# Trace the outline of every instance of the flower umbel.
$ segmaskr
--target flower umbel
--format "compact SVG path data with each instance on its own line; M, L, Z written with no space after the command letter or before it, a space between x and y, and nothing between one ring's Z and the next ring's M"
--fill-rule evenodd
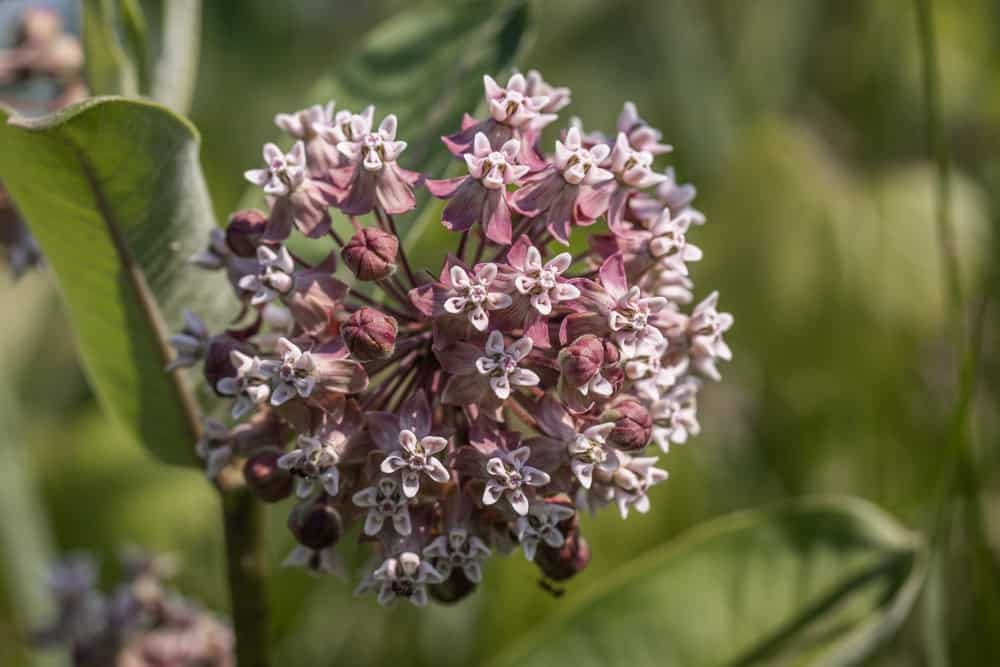
M693 271L703 251L690 240L706 219L693 205L694 187L678 182L670 165L658 163L672 149L629 102L610 133L584 132L575 119L559 134L552 154L542 152L539 135L570 102L570 92L530 70L501 83L484 76L485 118L468 117L442 142L456 159L457 178L408 171L405 132L391 112L377 123L373 106L356 113L327 104L276 116L276 124L297 141L286 154L271 143L264 148L265 166L246 175L265 191L267 211L238 211L193 261L198 268L226 271L240 316L225 332L211 332L191 314L172 341L178 353L170 368L201 366L209 386L229 401L235 425L209 421L198 448L213 479L241 469L252 492L269 503L296 495L287 525L298 543L286 562L317 572L340 571L339 538L354 527L374 553L358 591L374 590L379 603L455 601L475 591L491 555L520 547L546 578L562 581L579 573L590 562L590 546L582 535L578 511L615 505L622 517L647 512L667 474L645 450L654 442L663 452L699 434L698 392L733 355L724 337L734 323L714 292L695 306ZM439 221L455 237L433 266L417 265L395 217L416 206L415 188L445 200ZM329 211L336 208L353 231L343 238ZM324 245L322 252L307 253L294 232ZM576 233L587 237L563 252ZM585 233L598 221L605 233Z

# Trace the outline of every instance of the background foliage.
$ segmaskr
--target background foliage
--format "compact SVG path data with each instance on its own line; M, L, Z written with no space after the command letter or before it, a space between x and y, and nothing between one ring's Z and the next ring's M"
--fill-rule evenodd
M573 112L590 128L612 127L623 100L631 98L677 149L672 158L682 178L696 183L710 223L696 233L707 258L694 269L698 286L717 286L737 321L730 342L737 355L723 384L708 388L702 407L705 434L665 457L672 479L652 492L654 512L622 522L610 513L584 523L595 559L560 600L538 589L533 568L518 556L489 563L485 589L460 607L382 612L371 599L352 600L347 583L279 571L271 581L279 665L470 664L492 656L544 617L576 607L590 586L621 577L626 564L712 516L806 494L833 493L865 497L921 533L944 525L921 602L899 635L869 662L879 665L980 665L1000 662L1000 585L993 567L1000 542L997 392L1000 379L994 307L985 308L983 356L973 405L972 464L949 486L957 371L933 218L934 168L927 158L918 43L912 4L904 1L670 0L612 3L595 0L549 0L533 4L538 35L519 63L574 91ZM18 362L2 365L3 479L17 479L21 504L2 504L16 526L2 533L4 553L18 547L95 550L109 560L122 540L179 553L188 565L177 584L217 609L226 607L216 500L197 472L161 466L142 453L100 413L80 369L50 277L36 272L15 285L0 277L1 351ZM278 13L273 2L205 2L202 62L190 117L203 135L201 161L220 220L243 196L242 170L257 163L260 143L274 137L273 113L300 107L315 84L357 47L359 34L407 3L288 1ZM1000 220L1000 46L994 38L1000 7L988 0L953 0L936 3L944 121L952 150L952 209L964 282L973 310L996 295L997 224ZM0 665L26 662L18 635L25 621L45 611L11 602L29 574L8 569L0 579ZM702 591L668 582L643 607L648 617L695 615ZM278 562L290 546L279 511L273 512L272 561ZM725 563L709 559L698 580L725 581ZM824 543L827 524L810 522L806 534ZM565 625L550 641L557 647L574 638ZM781 605L779 595L757 594L761 605ZM609 640L629 642L624 629ZM613 605L596 610L617 618Z

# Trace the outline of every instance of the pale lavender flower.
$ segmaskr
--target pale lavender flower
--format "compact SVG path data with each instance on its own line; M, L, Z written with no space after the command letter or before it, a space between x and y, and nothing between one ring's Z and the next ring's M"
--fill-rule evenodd
M476 330L485 331L489 324L488 311L501 310L511 305L511 298L508 294L498 291L494 287L499 268L493 263L485 263L476 267L471 276L465 269L457 265L451 266L450 273L453 295L446 299L443 305L445 311L453 315L464 315Z
M501 498L506 497L512 508L519 515L526 515L530 506L525 487L540 487L549 483L551 477L542 470L526 464L531 455L531 448L522 447L510 452L498 450L497 455L487 460L486 471L491 477L487 481L482 500L485 505L492 505L498 502Z
M613 498L623 519L627 518L630 508L634 508L638 512L643 514L649 511L650 503L647 494L649 488L668 479L667 471L654 467L658 457L634 457L621 451L620 467L612 474L612 484Z
M237 398L232 407L232 415L233 419L239 419L247 415L254 407L267 401L270 394L270 389L267 383L268 376L261 365L261 359L255 356L251 357L235 349L230 352L231 363L236 368L236 375L232 377L224 377L218 381L216 388L220 394Z
M270 360L262 362L263 372L274 379L269 403L274 406L279 406L296 396L307 398L311 395L318 381L319 371L318 365L311 352L303 350L286 338L282 337L277 341L277 351L282 359L275 361Z
M505 400L510 396L512 386L536 386L539 382L539 375L528 369L518 366L531 351L533 345L531 339L521 338L505 348L502 332L492 330L485 345L484 354L476 360L475 367L479 374L489 378L489 386L498 399Z
M191 367L203 358L206 352L210 335L204 321L190 310L185 309L183 313L184 327L179 333L171 335L168 341L170 345L176 352L175 358L167 365L165 370L169 372L181 368Z
M300 498L307 498L312 495L318 483L329 496L337 496L340 486L340 474L337 466L340 461L340 455L335 442L306 435L299 435L296 448L281 456L277 466L292 473L296 478L296 495Z
M460 569L468 581L479 584L482 579L482 563L491 556L491 551L479 537L472 535L465 529L453 528L445 535L441 535L424 548L423 555L441 575L443 580L448 578L454 569Z
M409 508L411 501L403 492L399 485L393 478L383 477L374 485L357 492L352 496L352 500L355 505L368 510L363 530L366 535L377 535L382 529L386 519L390 520L396 533L406 536L410 534L412 530Z
M676 385L661 398L650 405L649 412L653 421L652 430L653 440L664 453L668 452L670 443L684 444L690 436L697 436L700 432L701 428L697 418L697 397L698 383L690 379Z
M595 467L607 472L613 472L619 466L618 452L608 444L607 438L615 426L614 422L608 422L588 427L581 433L577 433L567 442L567 450L570 456L570 466L573 473L580 483L584 489L591 488Z
M281 295L289 293L295 284L292 274L294 270L294 261L285 246L279 246L277 251L267 246L258 246L257 251L257 264L255 273L249 273L239 279L238 286L246 292L252 293L251 304L255 306L266 304Z
M429 562L413 552L404 552L395 557L388 558L372 573L371 577L377 590L377 602L383 606L390 606L399 598L404 598L416 606L425 606L427 601L427 585L441 583L445 578Z
M351 121L352 139L340 142L337 147L350 163L347 168L352 171L347 194L338 206L346 215L361 215L369 213L378 205L388 214L401 214L415 207L415 200L411 187L420 180L420 175L400 168L395 162L407 146L407 142L396 140L397 124L396 115L390 114L384 118L376 131L372 130L372 115L354 115Z
M719 294L715 291L697 305L688 321L687 331L691 339L691 350L692 364L699 372L716 381L722 378L715 365L717 358L728 362L732 357L731 350L723 339L723 334L733 326L734 319L731 314L718 312L716 308Z
M279 147L272 143L265 144L263 150L263 156L266 166L261 169L253 169L245 172L245 178L251 183L262 188L265 194L278 197L288 196L299 188L306 181L306 162L305 147L303 141L297 141L286 155Z
M331 143L325 138L334 130L335 118L335 102L331 100L325 106L317 104L289 114L281 113L276 115L274 121L277 126L292 137L303 141L305 146L306 160L311 177L322 178L332 169L340 166L340 157L335 143Z
M524 516L517 517L516 526L516 534L525 556L530 561L534 560L539 543L543 543L554 549L560 549L565 542L565 537L558 526L561 522L573 516L575 512L572 508L556 503L536 502L531 504L529 512Z
M390 474L401 471L404 495L409 498L413 498L419 493L421 472L436 483L446 483L450 478L450 474L441 461L433 456L444 450L448 444L447 439L436 436L425 436L418 439L412 430L400 430L398 440L400 449L383 459L380 468L383 473Z
M552 313L553 304L574 300L580 297L580 292L574 285L561 279L562 274L566 272L572 262L571 254L564 252L543 263L540 251L528 241L526 237L521 237L526 245L522 261L520 249L514 250L508 255L508 261L515 270L514 283L517 292L528 297L531 305L540 315L546 316Z

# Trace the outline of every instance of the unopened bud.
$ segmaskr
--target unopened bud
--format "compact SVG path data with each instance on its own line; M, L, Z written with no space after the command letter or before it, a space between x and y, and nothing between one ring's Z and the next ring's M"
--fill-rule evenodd
M395 319L373 308L365 307L358 310L351 315L341 328L344 343L353 355L359 360L364 362L387 358L392 354L395 348L398 327Z
M570 385L577 387L585 385L600 371L604 364L604 344L600 338L592 334L586 334L577 338L560 353L560 364L563 376Z
M540 544L536 553L535 562L546 576L556 581L564 581L574 576L583 570L589 563L591 555L589 545L578 529L567 535L562 547L557 549L544 544Z
M395 260L399 247L399 241L395 236L379 229L369 227L363 229L354 235L343 248L341 254L344 261L359 280L366 281L380 280L391 276L396 270Z
M614 427L608 437L608 442L617 448L628 451L635 451L643 449L650 441L652 433L652 419L647 409L635 399L626 399L617 403L602 416L602 421L614 421Z
M235 255L243 257L256 257L256 249L262 239L268 220L264 213L255 209L247 209L233 213L226 228L225 235L226 244Z
M248 346L229 335L223 334L214 337L209 340L205 355L203 369L204 375L210 387L218 393L216 389L219 381L225 377L235 377L237 372L231 361L231 351L236 350L246 353L253 353Z
M266 502L277 502L286 498L291 494L293 486L293 479L291 474L286 470L279 467L277 463L283 452L279 450L270 449L259 453L249 458L244 466L244 475L248 487L257 497Z
M441 583L428 586L428 592L430 596L439 602L449 604L457 602L474 592L476 588L476 584L467 578L461 568L454 567L448 579Z
M304 546L317 551L332 546L339 540L342 530L341 518L337 510L328 504L322 495L319 500L308 501L297 505L292 509L288 519L288 526L298 542Z

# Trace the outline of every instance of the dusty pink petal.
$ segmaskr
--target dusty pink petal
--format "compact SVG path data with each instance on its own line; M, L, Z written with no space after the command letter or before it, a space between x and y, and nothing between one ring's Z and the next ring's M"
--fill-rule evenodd
M595 187L587 187L581 188L580 195L577 200L577 206L580 217L590 219L595 219L603 215L608 208L612 195L618 188L617 182L612 180L601 184Z
M506 200L506 194L504 190L489 190L483 204L481 220L487 238L496 243L506 245L511 242L512 226L510 210Z
M317 363L317 372L320 376L319 385L330 391L351 394L363 391L368 386L368 377L362 365L358 362L352 360L338 359L328 359L327 355L319 354L312 355Z
M589 312L581 312L568 315L563 321L560 327L560 341L562 345L566 345L580 336L588 333L602 336L608 333L607 318L597 313Z
M548 322L546 318L539 316L536 310L531 309L529 317L532 319L525 323L524 336L532 341L533 345L538 348L547 349L551 348Z
M331 323L333 314L339 310L338 304L347 292L347 286L327 273L320 271L296 272L292 292L282 297L282 301L288 306L296 322L301 325L305 333L312 335L319 335L325 333Z
M559 401L547 394L540 402L536 403L533 413L542 432L551 437L565 441L577 434L570 417ZM537 448L533 446L531 451L535 452Z
M376 200L376 190L378 173L368 171L364 169L356 169L346 197L339 205L340 210L347 215L363 215L371 212L374 208Z
M441 399L444 404L451 405L458 405L475 404L479 402L483 394L484 386L480 379L477 375L458 375L451 377L445 388Z
M399 447L399 435L400 431L398 418L393 414L388 412L370 412L364 415L364 420L370 435L376 446L384 452L395 452Z
M529 248L533 247L532 243L527 235L522 234L510 248L507 254L507 262L513 267L521 271L525 270L525 265L527 253Z
M283 241L289 237L291 233L294 216L294 210L290 201L284 197L274 199L271 205L271 210L264 233L262 240L268 243L275 243Z
M424 183L427 188L432 195L439 198L447 199L453 196L455 192L465 181L469 180L468 176L446 179L426 179Z
M628 201L632 193L629 189L619 187L615 189L609 200L606 216L610 230L615 233L621 233L621 230L626 229L625 215Z
M536 217L549 208L567 185L558 171L553 168L540 174L538 180L523 186L510 197L510 205L518 212L529 217Z
M460 342L439 351L435 351L437 358L446 372L456 375L474 374L476 372L475 365L476 360L483 355L481 347L468 343Z
M329 232L331 225L331 219L327 208L329 204L321 187L311 182L307 182L307 184L295 191L289 198L294 209L294 221L299 231L310 238L321 238Z
M570 231L573 224L577 219L575 213L575 201L580 188L565 184L563 188L559 191L558 196L554 199L546 212L547 226L553 237L568 246Z
M378 202L386 212L392 215L402 214L414 208L416 204L415 197L411 189L412 183L419 179L419 175L413 176L414 172L404 172L394 163L388 163L377 174L375 191Z
M608 258L602 265L599 272L601 283L611 296L617 300L626 295L629 289L625 271L624 260L621 254L617 254Z
M434 293L435 287L431 284L413 288L408 294L410 301L419 312L427 317L431 317L434 311Z
M399 412L399 428L414 432L419 437L424 437L430 432L431 424L431 409L425 392L421 389L409 397L401 406Z
M484 188L475 179L468 179L456 191L443 210L441 221L444 227L452 231L464 231L470 228L481 216L483 208L483 203L489 191Z

